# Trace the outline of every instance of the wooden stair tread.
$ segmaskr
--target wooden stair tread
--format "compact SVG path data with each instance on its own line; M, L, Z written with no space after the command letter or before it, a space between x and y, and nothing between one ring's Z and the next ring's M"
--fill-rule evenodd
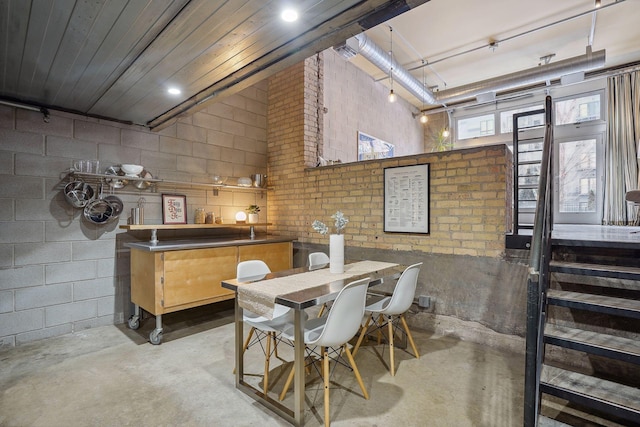
M564 291L550 288L547 292L548 303L563 306L586 309L585 310L601 308L605 312L612 314L618 314L634 318L640 318L640 301L622 298L576 292Z
M592 275L602 277L608 277L633 280L640 280L640 268L634 267L596 264L581 263L552 260L549 265L551 271L558 272L581 275Z
M552 388L565 390L615 406L621 407L628 411L635 412L640 416L640 389L570 371L554 367L547 365L543 365L541 377L541 383Z
M584 346L591 347L595 347L624 355L623 359L630 361L640 359L640 342L637 340L590 331L560 326L549 323L545 327L544 336L564 341L569 341Z

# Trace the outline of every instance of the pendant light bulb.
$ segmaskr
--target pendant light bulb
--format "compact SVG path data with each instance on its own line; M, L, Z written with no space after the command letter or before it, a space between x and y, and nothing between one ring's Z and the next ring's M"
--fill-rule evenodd
M420 119L419 119L422 124L426 124L428 121L428 116L423 112L420 117Z
M388 96L388 100L390 103L394 103L396 100L396 96L392 88Z
M445 128L442 133L442 136L445 138L449 137L450 133L448 128Z

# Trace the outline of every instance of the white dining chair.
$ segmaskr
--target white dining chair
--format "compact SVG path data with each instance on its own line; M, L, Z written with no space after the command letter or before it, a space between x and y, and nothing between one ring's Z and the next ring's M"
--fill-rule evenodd
M329 264L330 260L329 256L323 252L313 252L308 254L309 269L312 270L325 267Z
M248 347L252 346L253 344L260 343L265 355L263 385L263 391L266 396L268 389L268 384L271 354L275 354L276 358L279 358L277 351L278 337L283 328L291 324L294 318L294 312L288 307L277 304L275 304L272 320L247 310L243 310L243 322L251 327L244 344L242 352L243 356ZM237 267L237 278L240 281L255 280L262 278L271 272L267 264L261 260L249 260L240 262ZM251 340L255 332L255 340ZM271 345L273 342L273 350Z
M356 335L360 327L364 311L368 286L370 279L366 278L348 283L339 293L335 299L331 309L326 317L312 319L306 323L303 335L308 360L312 363L318 355L322 361L322 375L324 383L324 423L326 427L330 424L329 385L329 363L331 358L338 361L344 351L365 399L369 397L354 359L348 346L347 342ZM295 375L293 367L280 395L280 400L283 400ZM294 324L282 332L282 337L294 341ZM320 355L314 350L320 346Z
M313 252L308 255L309 270L313 270L323 268L329 265L330 261L329 257L326 253L322 252ZM317 317L321 317L324 313L327 307L327 303L324 303L320 308Z
M369 314L365 323L361 330L359 338L353 350L353 355L355 356L365 336L373 332L377 332L378 336L378 344L380 344L383 333L384 327L387 326L387 342L389 343L390 367L391 375L395 376L394 345L394 338L395 330L399 330L402 326L402 331L406 336L413 350L415 358L419 358L419 354L408 326L405 319L404 314L410 307L413 302L415 295L418 277L422 263L417 263L406 268L397 282L393 293L390 297L386 297L366 307L365 312ZM371 331L367 331L372 320L375 328Z

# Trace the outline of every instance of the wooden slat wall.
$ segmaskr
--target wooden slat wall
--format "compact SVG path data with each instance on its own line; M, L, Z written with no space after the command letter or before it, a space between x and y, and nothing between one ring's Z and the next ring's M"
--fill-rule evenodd
M59 0L55 1L19 0L0 0L0 96L91 115L144 124L175 109L184 109L183 102L193 97L204 98L213 90L237 92L292 64L360 32L359 19L376 11L397 3L389 0L303 0L296 3L301 13L301 20L293 24L283 23L279 17L281 2L274 0ZM180 86L184 90L180 98L165 96L168 84ZM425 0L414 0L414 7Z

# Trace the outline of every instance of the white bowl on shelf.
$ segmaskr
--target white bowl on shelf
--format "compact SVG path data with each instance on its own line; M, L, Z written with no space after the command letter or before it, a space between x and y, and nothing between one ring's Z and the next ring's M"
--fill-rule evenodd
M128 164L122 164L121 166L121 170L128 176L139 176L139 174L143 171L144 167L142 165Z
M238 178L237 183L238 186L243 187L250 187L252 186L252 182L251 178L247 177L240 177L242 178Z

